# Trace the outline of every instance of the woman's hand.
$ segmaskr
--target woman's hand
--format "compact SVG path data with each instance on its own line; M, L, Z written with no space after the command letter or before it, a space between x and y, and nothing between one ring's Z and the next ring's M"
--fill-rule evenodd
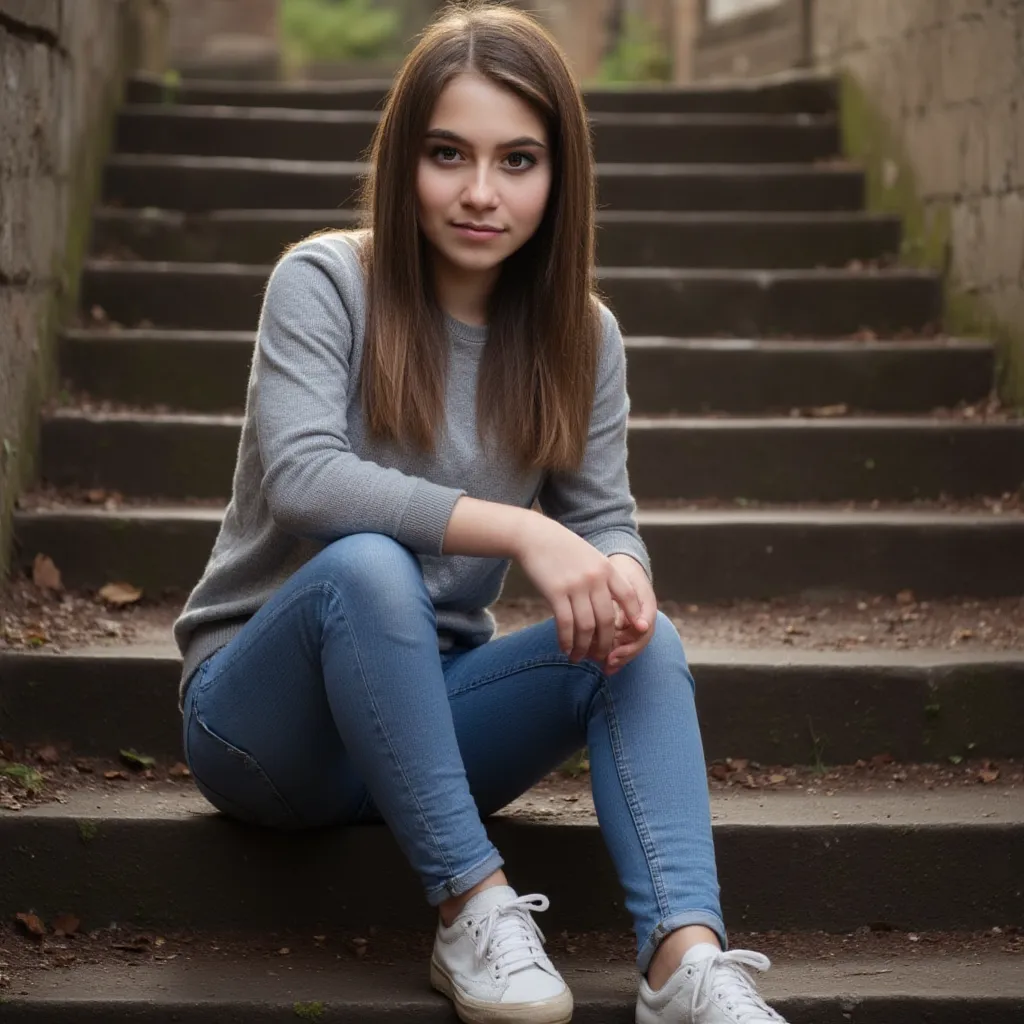
M625 573L633 572L618 559L614 562L576 534L554 520L533 512L520 534L515 557L528 577L552 609L556 623L560 648L575 662L587 657L602 664L615 649L623 659L636 644L635 637L645 636L653 626L653 619L644 610L637 586ZM633 562L639 575L646 581L642 568ZM655 607L652 592L648 607Z
M654 634L657 618L657 602L654 591L644 569L635 559L625 554L613 554L608 559L633 587L640 603L640 618L647 626L643 629L638 628L639 622L631 622L619 611L615 634L615 643L603 667L605 674L613 674L634 659L644 648Z

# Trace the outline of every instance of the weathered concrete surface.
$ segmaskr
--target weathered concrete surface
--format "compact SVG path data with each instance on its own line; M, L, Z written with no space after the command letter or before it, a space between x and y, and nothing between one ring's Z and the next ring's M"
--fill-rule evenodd
M938 760L970 749L974 757L1017 756L1024 725L1024 658L1019 652L964 655L945 650L869 652L789 652L701 648L687 644L688 661L695 678L705 757L710 761L738 755L766 764L801 764L815 761L815 737L830 763L850 763L887 751L898 761ZM91 647L60 654L0 653L0 716L5 738L19 747L69 744L76 755L112 757L128 743L156 757L182 759L181 721L177 708L181 661L167 625L119 648Z
M410 958L388 966L355 961L329 941L321 951L295 950L272 966L264 955L177 958L173 963L102 964L17 972L14 991L4 1008L8 1024L37 1022L47 1014L60 1021L103 1024L118 1019L146 1022L174 1019L189 1024L211 1024L296 1019L296 1006L321 1004L327 1020L344 1024L414 1020L423 1024L448 1024L453 1018L449 1003L428 987L425 962ZM846 1022L853 1024L898 1024L928 1020L945 1024L1008 1024L1024 1014L1024 977L1017 955L1003 954L978 957L965 951L935 953L923 948L901 957L851 956L838 940L821 939L821 954L813 959L776 958L770 943L756 945L773 957L773 968L757 981L766 1000L795 1024ZM574 995L576 1024L622 1024L633 1019L637 975L631 963L562 955L556 961Z
M954 596L1010 596L1020 594L1020 565L1024 564L1024 516L936 512L822 512L815 509L689 512L640 508L639 527L658 569L659 593L665 599L700 602L770 598L789 595L822 596L893 593L907 587L924 599ZM62 511L21 512L16 516L21 564L30 565L36 552L47 552L61 569L66 586L96 588L111 580L126 579L156 595L188 593L202 573L220 526L221 509L154 505L109 513L92 507ZM506 598L537 596L515 564L503 590Z
M10 509L20 483L31 470L34 447L34 420L40 398L54 377L52 354L58 321L71 293L84 246L111 110L125 67L154 66L159 56L161 0L0 0L0 221L0 574L6 563Z
M0 817L0 847L13 852L0 861L0 913L7 917L29 906L45 918L71 907L88 929L112 920L196 928L303 928L343 919L348 927L421 928L433 920L417 881L385 824L283 831L246 825L216 812L192 786L158 790L67 791L66 802L44 804ZM1018 923L1024 913L1024 797L1018 790L987 787L982 791L799 793L713 792L711 806L724 911L732 929L844 932L878 921L899 929L976 929ZM524 803L488 818L488 832L514 872L521 892L547 892L553 904L543 923L556 931L628 928L621 889L594 817L583 806L570 824L558 824Z
M1024 477L1024 424L893 417L762 417L743 419L632 416L628 427L630 488L638 501L737 499L768 502L901 501L947 497L968 499L1013 492ZM131 496L177 498L229 498L243 417L168 413L99 413L60 409L43 422L39 478L58 488L99 488Z
M848 341L839 340L781 341L740 339L682 339L658 337L626 337L631 408L636 415L726 413L751 414L790 413L791 409L843 404L853 410L902 414L919 413L985 398L992 386L994 353L991 343L975 339ZM113 331L101 329L71 329L62 335L61 372L74 390L135 406L163 405L175 409L218 414L243 408L254 343L253 332L130 330ZM201 378L191 370L201 364L207 371Z

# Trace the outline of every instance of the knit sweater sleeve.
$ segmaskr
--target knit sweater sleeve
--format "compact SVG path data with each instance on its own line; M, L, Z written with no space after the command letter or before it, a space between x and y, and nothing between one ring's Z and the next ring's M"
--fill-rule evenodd
M625 349L618 320L602 302L602 347L586 451L580 467L572 472L547 473L538 497L542 511L585 539L605 555L628 554L640 563L650 579L652 574L648 553L638 531L635 502L629 486L627 467L627 426L630 403L626 387L626 368Z
M362 531L386 534L417 553L441 554L444 535L456 500L465 492L362 459L351 448L347 428L348 391L352 377L353 328L346 302L361 301L358 290L345 280L346 267L326 245L311 242L296 248L277 264L268 283L260 315L255 360L255 422L263 468L261 487L274 522L288 533L325 542Z

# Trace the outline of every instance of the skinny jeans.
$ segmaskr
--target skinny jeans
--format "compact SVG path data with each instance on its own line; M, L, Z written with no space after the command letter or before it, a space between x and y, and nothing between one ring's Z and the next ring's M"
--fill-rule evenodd
M294 829L384 821L418 877L431 906L467 891L505 864L481 820L513 801L585 745L589 748L592 790L600 830L618 875L637 936L637 967L644 973L661 939L683 925L705 925L728 943L721 914L704 757L694 701L694 683L678 631L660 611L653 637L636 659L607 677L589 658L573 664L560 650L553 618L471 648L438 649L436 614L414 553L382 534L360 533L330 543L285 581L231 641L195 668L184 699L183 737L186 760L205 799L231 817L268 827Z

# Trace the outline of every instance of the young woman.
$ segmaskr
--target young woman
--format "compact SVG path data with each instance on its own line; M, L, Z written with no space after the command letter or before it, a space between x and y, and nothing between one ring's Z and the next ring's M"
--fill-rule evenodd
M588 123L580 92L556 43L529 15L475 1L451 7L424 33L391 88L373 144L361 230L318 235L292 248L273 269L261 313L232 497L206 570L174 628L184 659L181 695L186 755L201 793L229 816L289 829L384 819L439 913L430 978L465 1021L554 1024L571 1020L572 996L546 954L532 914L549 906L544 895L517 896L481 823L587 744L598 819L637 928L640 1024L751 1024L782 1020L761 1001L743 966L766 970L768 959L746 951L725 952L704 762L691 677L679 635L657 606L627 478L625 360L621 329L594 289L594 180ZM497 639L489 611L513 558L550 606L552 619Z

